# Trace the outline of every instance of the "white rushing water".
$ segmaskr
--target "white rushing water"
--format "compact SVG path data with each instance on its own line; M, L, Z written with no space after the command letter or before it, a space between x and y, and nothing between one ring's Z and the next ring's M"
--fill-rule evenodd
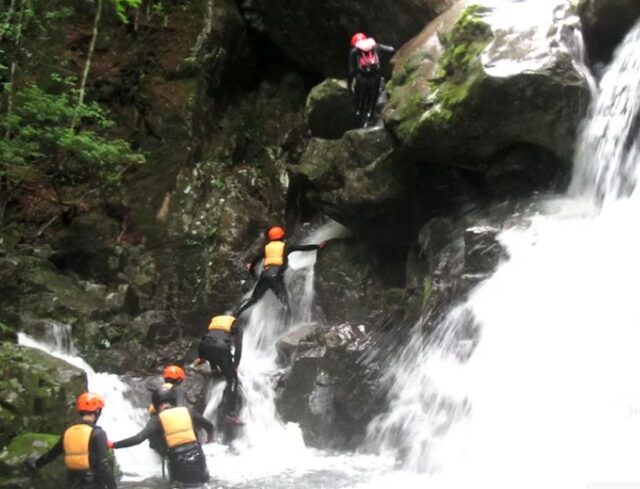
M387 487L402 483L405 487L470 488L474 487L513 488L612 489L640 487L640 381L640 310L637 297L637 283L640 276L640 229L636 224L640 215L640 193L636 188L640 155L640 23L630 32L603 79L582 132L569 197L547 202L536 214L499 236L511 256L493 276L474 290L466 304L456 307L427 342L418 333L389 373L391 410L370 425L369 444L400 459L407 473L393 473L366 487ZM470 331L478 330L477 346L469 353Z
M50 320L47 330L47 337L38 341L23 333L18 334L19 344L42 350L75 366L84 371L87 375L88 389L93 392L100 393L105 399L105 407L98 424L103 427L112 441L128 437L138 432L146 423L148 416L146 410L134 407L129 400L130 390L128 386L122 382L118 376L114 374L95 372L92 367L79 356L74 346L70 326ZM125 474L137 476L141 478L158 475L160 471L159 459L152 450L148 448L147 443L124 451L116 451L117 460L121 471Z
M305 447L300 428L296 424L283 422L276 412L275 383L283 367L277 363L276 345L279 339L298 328L308 326L313 317L314 275L316 252L295 252L290 255L285 279L290 298L293 318L289 326L284 323L280 303L270 291L249 312L245 323L242 361L239 368L239 375L245 400L240 416L246 424L239 438L232 443L232 450L220 445L205 446L210 466L217 483L234 487L297 487L302 483L307 487L344 487L346 482L368 479L371 473L380 472L386 466L379 457L363 455L335 455ZM317 243L344 235L345 229L333 221L311 232L303 243ZM213 390L205 413L211 415L219 405L225 381L220 381Z

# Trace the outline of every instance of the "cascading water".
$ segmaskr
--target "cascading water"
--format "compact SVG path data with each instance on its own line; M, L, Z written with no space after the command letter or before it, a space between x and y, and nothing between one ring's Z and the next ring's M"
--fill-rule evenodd
M47 327L47 336L41 340L36 340L23 333L18 334L19 344L44 351L86 372L89 390L99 393L105 397L105 408L99 422L112 441L122 439L138 432L146 423L148 416L144 409L136 408L129 401L130 390L127 385L122 382L117 375L105 373L98 373L78 355L73 342L70 326L52 320ZM116 455L121 472L126 475L141 478L158 475L160 471L159 458L145 444L128 450L127 452L117 451Z
M346 481L368 479L368 474L379 470L385 465L374 457L357 455L349 456L335 456L305 447L301 431L297 425L282 422L276 413L275 396L275 382L282 369L277 362L276 343L286 334L311 322L313 309L315 252L295 252L289 256L289 267L285 277L294 316L288 327L283 320L279 301L270 292L251 310L245 325L242 361L239 370L245 404L240 416L246 423L239 438L233 442L231 451L220 445L206 446L212 473L218 482L238 487L295 487L302 483L307 487L343 487ZM345 229L333 221L308 234L304 243L316 243L343 236ZM221 381L213 388L205 414L212 415L220 402L225 381Z
M640 212L636 182L640 159L640 23L628 35L603 79L582 132L569 198L548 202L544 213L529 217L529 221L500 235L511 256L493 276L474 290L466 303L455 308L427 342L417 334L389 373L391 410L371 423L369 445L398 457L405 469L424 473L410 480L421 487L570 488L638 487L640 483L640 383L636 377L640 371L640 315L635 284L640 273L640 232L635 224ZM398 474L386 475L379 487L401 483ZM478 328L478 344L469 352L469 331Z

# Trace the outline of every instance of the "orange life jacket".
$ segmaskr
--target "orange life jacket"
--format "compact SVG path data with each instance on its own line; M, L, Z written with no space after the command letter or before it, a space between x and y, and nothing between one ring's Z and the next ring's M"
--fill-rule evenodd
M168 448L172 448L197 441L197 437L194 430L192 420L187 407L174 407L162 411L158 414L162 426L166 443Z
M90 470L89 452L90 438L94 428L85 424L77 424L68 428L63 435L63 445L65 466L70 470Z
M235 316L227 315L219 315L221 316L216 316L212 318L207 330L222 330L228 333L232 333L231 332L232 327L236 320Z
M284 264L285 250L285 243L282 241L270 241L265 247L265 253L264 266L281 266Z

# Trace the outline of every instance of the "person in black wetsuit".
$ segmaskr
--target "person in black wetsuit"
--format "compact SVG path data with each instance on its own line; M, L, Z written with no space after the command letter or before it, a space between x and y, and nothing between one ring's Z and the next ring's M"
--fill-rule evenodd
M162 387L175 390L176 400L178 406L184 405L184 392L181 387L182 382L186 379L185 371L180 367L176 365L168 365L163 370L163 377L164 383ZM149 446L157 453L164 458L167 448L164 438L161 433L154 433L149 438ZM155 407L153 403L149 405L148 410L149 414L153 416L157 414Z
M167 448L166 456L168 463L169 478L172 482L193 483L204 483L210 480L205 457L200 444L197 439L196 428L203 428L207 433L207 443L213 441L214 426L211 422L190 408L176 406L176 393L174 389L161 387L153 392L152 401L158 413L158 416L152 416L145 427L137 434L129 438L112 443L113 448L120 449L140 444L154 434L159 433L164 437Z
M290 308L287 291L284 282L284 273L287 267L289 254L296 251L315 251L326 247L326 241L318 244L300 245L288 245L284 242L285 230L281 226L270 227L267 233L268 240L263 252L256 255L245 267L248 272L252 273L257 263L263 259L263 270L259 277L251 296L238 307L236 316L260 300L267 290L271 290L284 306L287 317L290 317Z
M393 47L377 43L374 39L363 33L355 33L351 39L351 47L348 64L348 88L353 98L357 127L368 127L374 120L376 103L380 94L382 79L380 72L380 52L392 53L395 51Z
M238 314L235 310L212 318L208 327L208 331L201 340L198 351L199 358L194 362L194 366L208 360L212 373L219 369L225 378L226 384L222 399L223 413L230 424L239 425L243 423L238 419L240 390L237 372L242 353L243 329L237 320ZM233 340L234 352L230 352Z
M77 410L81 416L80 422L68 428L63 434L60 439L49 451L38 458L28 458L25 463L29 469L33 470L41 468L59 456L64 454L64 462L67 469L68 489L117 489L117 484L113 467L108 457L108 440L106 434L96 423L105 405L104 400L99 394L87 392L82 394L77 398L76 405Z

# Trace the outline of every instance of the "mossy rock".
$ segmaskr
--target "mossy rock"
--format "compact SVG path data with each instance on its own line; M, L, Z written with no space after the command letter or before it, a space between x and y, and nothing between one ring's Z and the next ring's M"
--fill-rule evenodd
M310 92L306 102L305 113L310 130L315 137L330 139L341 138L346 131L355 127L355 114L351 97L348 91L346 81L337 79L328 79L314 87Z
M384 114L386 124L418 161L431 165L445 165L472 170L481 174L489 173L508 174L498 167L508 160L499 156L510 148L531 148L534 153L546 152L558 171L563 173L570 162L579 123L590 101L587 82L573 64L570 51L560 33L569 28L577 28L569 0L559 0L555 14L538 26L540 5L506 4L500 7L501 16L494 16L492 8L461 0L404 47L395 58L394 73L388 86L390 100ZM517 23L509 24L509 8L514 9L513 19L531 18L531 24ZM523 8L534 8L532 13L520 12ZM536 172L537 168L528 166L525 172Z
M0 321L0 343L4 342L17 343L17 334L14 328Z
M87 389L87 381L85 373L79 369L63 361L53 357L41 351L9 343L1 343L0 349L0 397L3 401L0 405L0 446L4 445L14 436L24 431L39 432L61 432L75 415L74 405L76 396Z
M22 464L27 457L36 457L44 453L58 441L59 435L32 433L27 433L14 438L9 445L0 454L0 472L7 476L0 476L0 489L58 489L66 486L66 472L60 461L54 462L42 468L35 474L27 474Z

